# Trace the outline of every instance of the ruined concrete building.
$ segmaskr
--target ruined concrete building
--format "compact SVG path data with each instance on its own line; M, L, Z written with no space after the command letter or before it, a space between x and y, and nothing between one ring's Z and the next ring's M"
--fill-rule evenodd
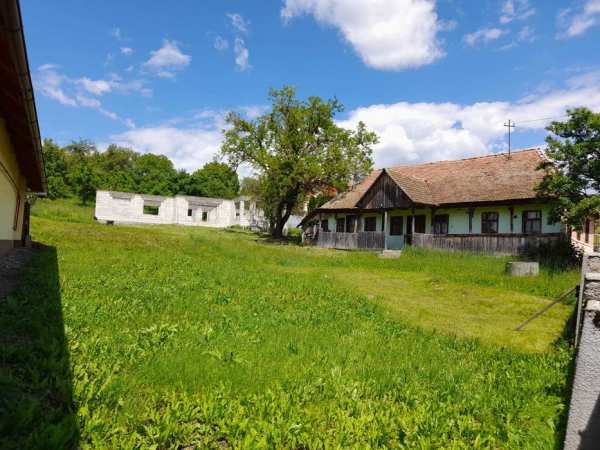
M225 227L236 225L257 229L265 229L268 225L265 221L263 212L257 208L255 202L246 197L239 197L233 200L179 195L172 197L98 190L96 196L95 219L100 222L111 224L175 224L192 226Z

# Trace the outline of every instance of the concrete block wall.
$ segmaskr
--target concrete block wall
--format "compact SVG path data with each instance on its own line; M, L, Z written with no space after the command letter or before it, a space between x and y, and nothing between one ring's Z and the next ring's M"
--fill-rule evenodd
M581 319L574 379L564 449L571 450L579 449L583 450L600 448L600 253L589 253L584 256L582 268L582 285L579 312Z
M175 224L191 226L226 227L234 225L249 226L254 223L264 221L261 211L257 209L253 201L246 210L244 207L247 200L241 199L235 200L206 198L186 196L166 197L150 195L104 191L99 190L96 194L95 216L98 221L125 224ZM144 204L159 207L158 215L144 214ZM203 220L203 213L207 214L207 220ZM191 208L192 216L187 215ZM238 203L239 209L235 208Z

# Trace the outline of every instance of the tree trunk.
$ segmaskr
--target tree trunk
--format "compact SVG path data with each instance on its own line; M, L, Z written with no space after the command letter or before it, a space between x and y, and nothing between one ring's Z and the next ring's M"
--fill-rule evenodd
M286 224L292 211L292 209L289 205L285 205L285 211L282 215L284 209L284 205L279 204L277 208L277 215L275 218L276 223L274 228L272 232L272 236L276 238L283 238L283 231Z

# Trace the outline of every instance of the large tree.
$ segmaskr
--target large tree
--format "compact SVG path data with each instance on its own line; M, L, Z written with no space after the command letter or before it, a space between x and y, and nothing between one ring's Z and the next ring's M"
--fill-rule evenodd
M356 130L349 130L336 125L334 115L344 109L336 99L325 101L318 97L310 97L306 100L299 100L293 87L270 91L271 110L252 121L232 112L225 118L229 128L224 131L225 139L222 148L222 154L234 168L243 163L249 163L257 172L266 216L269 220L271 232L276 238L282 236L284 226L292 212L306 196L333 187L344 190L350 182L361 178L372 169L371 148L377 141L376 135L366 130L364 123L359 123Z
M167 196L178 194L178 182L179 176L170 159L163 155L157 155L148 153L137 157L133 166L133 176L135 181L136 191L142 193Z
M203 167L192 174L188 188L190 195L209 197L230 199L236 197L239 191L239 182L237 173L226 164L217 162L211 162L204 165Z
M100 174L95 159L98 152L94 144L88 141L83 140L72 143L64 148L67 154L68 180L72 190L80 199L84 205L95 198L95 194L100 181Z
M600 115L585 108L567 110L568 120L561 122L552 122L546 129L552 134L545 138L548 146L546 151L549 161L539 167L547 172L538 189L540 195L557 198L557 203L553 213L553 220L565 219L569 225L580 230L586 217L597 216L600 212Z
M44 139L42 149L45 164L45 168L48 184L48 197L53 199L70 196L71 191L68 181L67 152L51 139Z

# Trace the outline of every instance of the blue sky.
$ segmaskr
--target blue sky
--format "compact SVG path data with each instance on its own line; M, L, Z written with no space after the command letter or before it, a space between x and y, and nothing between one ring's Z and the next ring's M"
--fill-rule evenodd
M600 112L600 0L480 0L284 0L72 1L20 0L42 134L64 144L79 138L94 140L102 149L112 141L141 151L168 155L180 169L194 170L213 158L219 149L224 113L234 109L252 118L266 108L269 88L296 85L300 96L337 97L347 108L338 118L341 126L353 127L361 119L381 137L373 155L378 166L470 156L505 150L505 121L510 118L517 123L513 141L516 148L543 143L545 118L562 116L567 107L587 106Z

